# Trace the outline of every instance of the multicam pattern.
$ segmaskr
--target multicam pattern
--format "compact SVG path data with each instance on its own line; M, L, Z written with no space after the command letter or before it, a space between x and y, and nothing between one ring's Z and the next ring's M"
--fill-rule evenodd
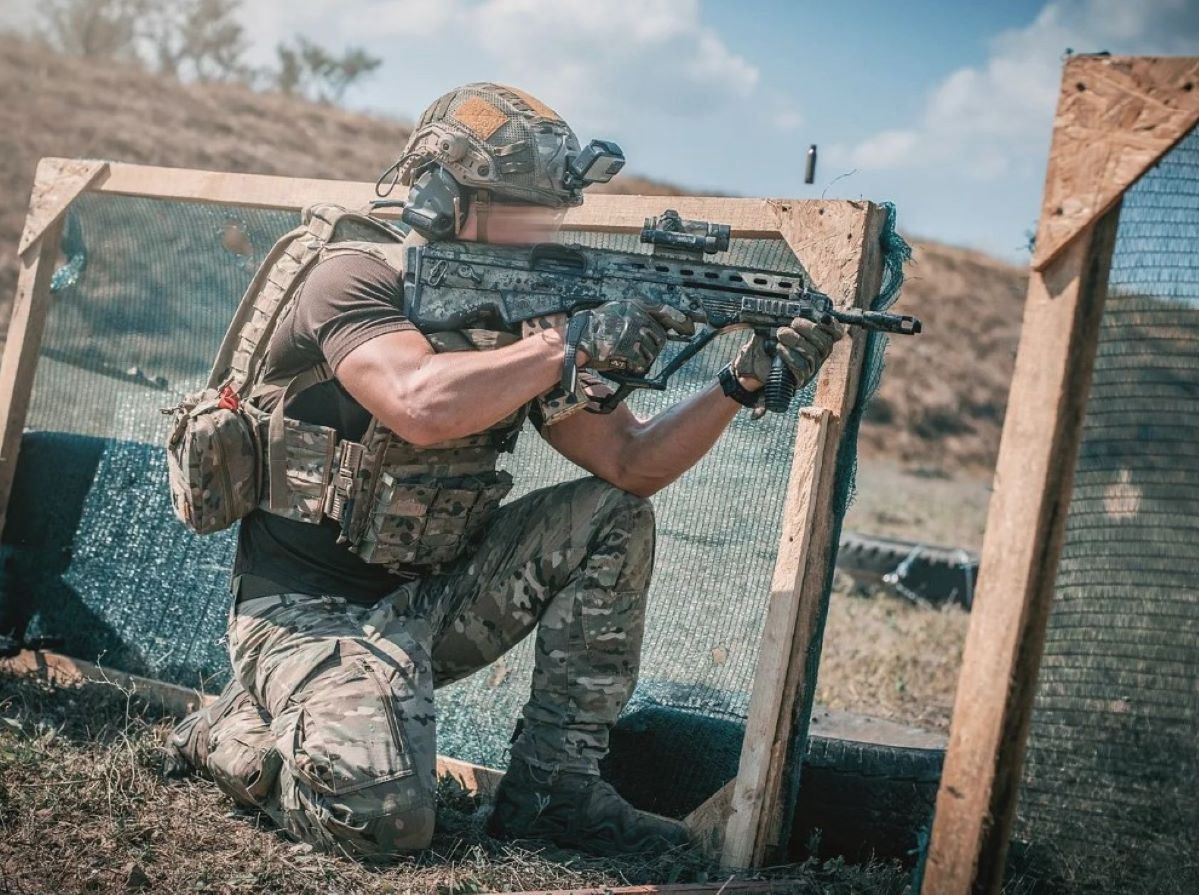
M260 808L291 834L324 849L343 849L362 859L381 858L428 846L433 831L436 746L433 690L486 666L536 629L536 661L532 692L512 755L537 768L597 774L597 761L606 753L610 728L633 690L638 673L646 599L654 557L654 523L650 503L591 477L535 491L499 510L476 550L439 575L410 582L369 608L332 597L288 594L244 600L231 612L228 641L236 688L243 686L252 704L230 691L221 702L235 707L210 718L208 737L191 737L185 752L193 764L207 766L222 789L240 804Z
M326 494L332 472L334 453L337 443L337 432L332 428L285 417L282 444L285 488L280 500L276 502L269 493L264 496L261 507L284 517L313 524L321 522ZM268 428L265 423L259 430L263 445L268 443ZM265 473L269 468L269 451L262 458Z
M244 412L219 407L216 390L205 390L188 396L175 410L177 422L168 440L168 479L173 509L180 520L198 533L205 534L225 529L254 508L258 499L258 453L253 434L254 421Z
M536 400L537 415L542 425L551 426L588 407L589 396L582 380L577 378L574 392L568 392L560 386L556 386ZM521 326L522 338L527 338L547 329L551 329L565 321L565 315L550 315L522 321Z
M637 374L644 374L652 365L666 340L666 330L646 309L638 300L626 299L609 302L575 317L585 317L586 324L577 346L588 355L587 367L598 370L617 370Z

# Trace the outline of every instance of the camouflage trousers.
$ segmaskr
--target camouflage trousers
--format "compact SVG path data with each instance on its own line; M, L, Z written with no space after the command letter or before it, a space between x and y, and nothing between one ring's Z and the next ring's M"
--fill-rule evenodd
M487 666L536 628L535 671L521 735L511 753L537 767L598 773L597 762L607 751L609 730L635 687L654 550L654 519L649 502L591 477L535 491L501 508L479 547L442 574L407 583L372 606L358 606L337 597L286 594L242 600L231 609L228 642L234 677L229 687L246 690L211 727L207 765L220 787L241 804L262 809L288 832L323 849L338 849L363 858L380 858L428 846L433 832L436 751L434 689Z

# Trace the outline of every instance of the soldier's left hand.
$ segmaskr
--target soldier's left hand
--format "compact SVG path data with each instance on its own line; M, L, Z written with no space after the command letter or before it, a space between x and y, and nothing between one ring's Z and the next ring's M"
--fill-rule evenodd
M844 327L835 320L818 323L796 317L788 326L778 327L776 351L794 375L798 387L802 387L814 377L831 352L833 345L844 336ZM766 341L756 334L742 346L733 362L733 371L739 378L755 381L759 386L766 383L773 360L766 350Z

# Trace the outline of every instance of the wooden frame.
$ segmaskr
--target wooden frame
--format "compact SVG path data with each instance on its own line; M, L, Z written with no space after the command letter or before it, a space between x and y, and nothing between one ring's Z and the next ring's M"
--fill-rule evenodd
M922 887L926 895L1000 891L1037 678L1059 558L1123 192L1199 122L1199 59L1083 56L1066 61L1020 341L1000 447L977 584Z
M857 330L841 341L821 372L814 405L801 414L765 628L750 705L746 736L738 776L689 818L692 829L707 836L714 850L723 846L724 864L737 868L761 865L785 842L789 775L798 773L796 738L805 738L814 694L814 674L827 606L825 586L836 554L832 506L838 484L836 458L844 428L857 397L866 336ZM0 527L7 504L35 369L62 216L70 201L82 191L297 211L315 200L361 208L373 195L373 184L223 173L75 160L43 159L38 168L30 214L22 240L22 272L0 373ZM673 206L684 216L730 223L736 236L781 236L804 265L815 285L843 306L863 306L878 291L882 274L880 238L886 215L868 202L596 195L567 215L566 225L600 231L638 232L645 218ZM476 769L463 771L460 777L476 787L494 786L495 776Z

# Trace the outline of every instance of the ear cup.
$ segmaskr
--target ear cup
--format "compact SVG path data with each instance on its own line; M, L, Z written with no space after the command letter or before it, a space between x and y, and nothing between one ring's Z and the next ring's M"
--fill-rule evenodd
M456 234L460 215L464 216L467 209L468 199L461 187L444 168L434 165L422 174L411 186L401 219L427 238L434 240L449 238Z

